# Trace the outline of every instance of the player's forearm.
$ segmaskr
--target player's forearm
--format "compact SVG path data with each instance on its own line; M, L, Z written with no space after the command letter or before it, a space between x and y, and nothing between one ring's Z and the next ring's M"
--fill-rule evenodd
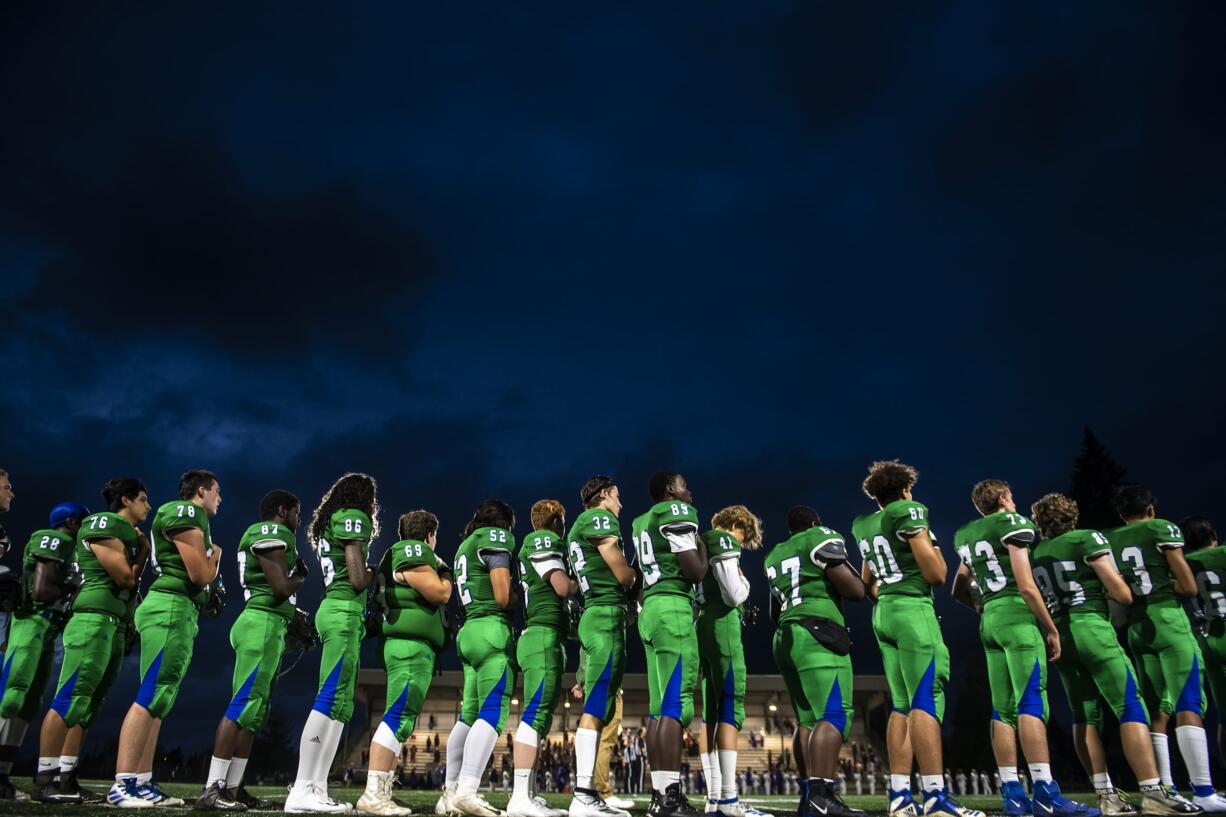
M365 563L365 557L361 543L356 542L345 546L345 560L349 581L354 590L361 591L366 589L372 578L372 573Z

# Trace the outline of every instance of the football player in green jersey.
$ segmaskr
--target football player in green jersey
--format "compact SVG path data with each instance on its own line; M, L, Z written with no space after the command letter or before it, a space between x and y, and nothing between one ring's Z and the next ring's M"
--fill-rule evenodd
M613 716L623 676L626 651L627 608L637 573L625 560L617 516L622 506L618 487L610 476L596 475L581 488L580 497L585 510L577 517L567 537L568 559L584 602L578 636L583 651L584 703L575 736L576 771L574 796L569 807L569 817L629 817L629 813L613 807L600 798L592 786L601 729Z
M911 491L917 479L916 470L895 460L873 462L863 483L863 492L878 503L879 511L857 518L851 527L863 558L862 577L876 603L873 613L873 627L881 651L893 708L887 728L887 745L890 766L889 813L912 815L917 810L909 787L913 755L919 766L923 785L924 813L956 817L983 817L982 812L961 807L945 789L940 727L944 712L944 688L949 676L949 656L935 612L932 587L944 583L948 572L945 558L930 535L928 508L913 500Z
M464 683L461 715L448 737L445 799L451 810L474 817L498 817L502 814L478 793L479 782L505 724L515 681L515 646L512 636L510 610L517 600L513 585L511 566L515 545L514 533L515 517L510 505L493 498L479 504L465 530L454 560L455 588L467 617L455 640L463 669Z
M295 532L299 524L300 500L287 490L275 490L265 495L259 505L260 522L250 526L240 540L237 556L239 575L246 605L230 630L230 642L235 654L231 701L217 728L214 749L204 789L194 806L201 810L235 810L270 807L245 791L242 782L256 734L268 718L271 694L285 647L285 630L295 611L295 595L308 574L304 563L297 555Z
M737 748L738 734L743 725L746 670L742 640L741 606L749 596L750 586L740 566L741 549L757 550L762 544L762 521L741 504L723 508L711 518L712 529L703 535L710 569L698 589L701 607L697 625L699 648L704 730L700 735L701 755L708 793L708 810L717 810L727 817L761 817L765 814L739 801L737 791Z
M346 473L324 493L311 521L308 536L319 560L325 593L315 618L322 645L318 692L301 735L298 772L284 807L286 813L315 812L338 813L352 809L352 805L338 802L328 796L327 780L345 725L352 715L361 641L365 631L366 590L373 580L373 572L367 565L370 543L378 534L377 486L373 477L362 473Z
M81 573L82 583L73 600L72 614L63 632L63 657L55 696L41 726L39 755L33 798L44 802L77 803L90 799L90 794L76 786L75 769L84 732L94 721L119 671L124 653L125 632L131 619L139 579L149 555L150 541L135 527L145 521L151 509L145 486L134 477L109 480L101 491L108 510L85 518L78 531L74 551L75 571Z
M34 532L26 546L23 563L24 601L13 613L0 679L0 799L13 799L17 795L9 779L12 762L25 736L29 723L37 715L52 668L56 640L64 626L72 595L78 587L72 569L76 533L89 510L81 503L63 502L52 508L48 528Z
M971 501L982 516L959 529L953 542L962 561L954 582L953 597L981 614L980 632L986 656L993 707L992 744L998 765L1004 814L1014 817L1033 813L1045 817L1098 817L1100 812L1065 798L1052 776L1046 729L1048 715L1047 686L1047 662L1060 659L1060 636L1032 574L1029 548L1038 535L1032 522L1018 512L1009 484L1002 480L983 480L972 489ZM1032 775L1034 802L1029 801L1017 771L1017 746L1019 739Z
M691 817L700 813L687 800L680 787L680 763L684 731L691 725L698 670L698 639L693 617L693 586L702 581L708 571L706 547L698 535L698 519L685 478L675 471L659 471L650 478L649 490L654 506L633 521L632 536L637 553L636 565L642 575L642 608L638 618L638 628L646 653L649 700L647 747L652 779L652 802L648 813L654 817Z
M391 546L381 562L376 587L376 598L382 611L381 630L383 659L387 674L387 709L372 737L365 792L355 805L358 812L389 817L406 817L411 811L396 804L392 798L393 779L405 742L413 731L432 679L437 655L444 647L446 638L440 611L451 596L453 574L435 553L439 521L435 515L425 510L416 510L401 516L398 525L399 540Z
M1195 630L1199 641L1204 662L1204 671L1219 714L1217 740L1220 757L1226 757L1226 731L1223 727L1221 711L1226 710L1226 548L1219 547L1219 537L1212 523L1204 516L1190 516L1179 521L1178 525L1184 537L1188 563L1196 578L1198 590L1198 605L1202 618Z
M862 601L867 591L864 582L847 562L847 552L842 535L823 525L814 509L800 505L789 510L787 518L791 538L771 548L764 565L772 595L771 616L777 627L773 642L773 654L787 687L798 720L793 742L801 786L797 817L862 817L866 812L849 807L837 794L839 754L851 727L853 686L849 639L842 610L842 600Z
M565 642L569 628L567 600L579 587L568 574L565 553L565 508L558 500L542 499L532 506L530 516L534 531L522 540L518 554L518 568L524 608L524 628L517 641L517 662L523 674L523 698L526 702L514 740L514 789L507 806L508 817L565 817L566 812L550 808L543 799L533 796L533 773L540 740L548 735L561 691L565 660Z
M14 494L8 472L0 467L0 513L7 513L10 509ZM8 631L9 613L0 611L0 661L6 648L5 643ZM0 560L4 557L11 548L10 537L2 524L0 524ZM18 587L15 576L9 576L10 583L9 587L10 591L16 591ZM7 567L0 566L0 574L9 572Z
M1128 612L1127 637L1129 648L1139 671L1141 693L1152 717L1151 736L1163 784L1173 788L1167 730L1173 713L1177 740L1192 784L1195 803L1210 812L1226 812L1226 799L1218 795L1213 787L1206 733L1203 720L1207 702L1204 692L1203 657L1182 606L1183 599L1194 597L1197 591L1195 576L1184 558L1182 533L1174 523L1156 517L1157 500L1147 488L1135 484L1118 488L1112 504L1125 525L1106 533L1116 561L1133 592L1133 603Z
M107 796L109 804L125 808L138 807L141 802L153 805L183 805L183 800L165 795L152 777L153 758L162 721L174 705L182 681L190 664L198 625L199 610L208 599L211 583L217 578L222 549L212 543L209 519L217 513L221 500L219 481L211 471L195 469L183 473L179 485L179 499L160 506L152 526L151 564L157 576L135 614L135 624L141 638L140 687L122 725L118 745L115 782Z
M1110 544L1104 535L1096 531L1076 529L1079 512L1075 502L1062 494L1047 494L1031 506L1032 516L1043 538L1033 550L1033 575L1051 610L1061 638L1061 657L1056 664L1074 717L1073 741L1078 755L1098 794L1098 806L1104 815L1136 814L1136 810L1116 791L1107 772L1105 752L1100 734L1102 723L1101 701L1105 701L1119 720L1121 743L1127 760L1137 778L1142 794L1142 812L1148 814L1198 814L1203 810L1162 785L1149 736L1149 715L1140 696L1134 670L1118 641L1108 616L1108 599L1125 606L1132 602L1132 593L1115 565Z

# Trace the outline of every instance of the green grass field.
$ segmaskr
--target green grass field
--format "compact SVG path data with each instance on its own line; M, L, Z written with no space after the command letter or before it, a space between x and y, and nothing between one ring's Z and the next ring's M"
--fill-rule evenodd
M105 806L53 806L30 802L0 801L0 815L70 814L85 817L116 814L118 810ZM415 814L433 814L433 807L438 794L427 791L399 791L395 797L415 810ZM752 796L745 799L759 808L785 816L792 812L796 804L793 797ZM852 805L866 810L871 814L881 815L885 813L884 794L875 796L850 796L846 799ZM999 797L970 796L960 799L964 805L990 812L998 812L1000 805ZM201 790L198 784L165 784L164 788L167 792L183 798L190 804ZM251 787L252 794L279 802L283 801L286 793L282 787ZM330 788L331 795L341 801L356 802L361 793L361 788ZM545 797L555 807L565 808L570 800L570 794L550 794ZM494 806L505 807L507 797L504 793L487 794L487 798ZM94 791L104 794L110 784L103 781L89 781L84 784ZM645 812L650 798L642 796L636 798L640 807L634 810L637 815ZM1072 795L1074 799L1092 803L1092 795ZM182 809L159 809L158 811L182 811ZM698 804L699 798L693 798L693 803Z

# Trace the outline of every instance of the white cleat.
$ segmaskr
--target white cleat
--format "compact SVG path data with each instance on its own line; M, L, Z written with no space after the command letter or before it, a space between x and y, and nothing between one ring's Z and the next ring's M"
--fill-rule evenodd
M118 808L153 808L154 804L140 794L135 777L115 781L107 796L107 803Z
M446 817L454 812L451 802L455 794L455 790L454 785L444 785L439 798L435 805L434 812L438 817Z
M523 796L519 797L512 796L508 802L506 809L507 817L554 817L552 810L542 801L538 802L538 798L531 798Z
M450 804L454 812L471 817L505 817L504 813L490 804L477 792L457 793L452 796Z
M1200 807L1207 813L1217 813L1226 812L1226 798L1216 792L1212 794L1204 796L1195 796L1193 799L1194 804Z
M543 797L538 795L531 798L531 801L546 811L546 817L568 817L568 812L563 809L558 809L551 807Z
M409 817L412 813L409 808L396 804L392 798L392 775L388 773L377 779L375 792L373 794L368 791L363 794L356 804L356 811L364 814L379 815L383 817Z
M284 812L289 813L345 813L352 810L352 805L337 802L328 796L326 792L312 783L296 784L291 789L284 805Z
M629 812L614 807L594 794L590 794L585 791L576 791L573 798L568 811L569 817L630 817Z

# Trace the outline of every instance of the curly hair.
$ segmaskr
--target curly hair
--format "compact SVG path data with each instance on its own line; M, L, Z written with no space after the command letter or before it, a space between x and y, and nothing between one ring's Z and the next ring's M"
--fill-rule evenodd
M565 508L558 500L550 499L542 499L533 504L530 511L530 520L534 530L552 530L553 526L565 518Z
M914 486L918 479L918 473L915 468L904 464L896 460L876 461L869 466L869 472L862 485L863 492L882 506L902 498L903 492Z
M314 513L309 530L309 537L313 547L317 549L319 540L325 537L332 515L339 510L349 508L360 510L367 514L372 521L371 540L375 539L379 532L378 514L380 510L377 499L377 483L371 475L350 472L344 475L334 482L322 497Z
M471 519L466 525L461 535L461 542L479 528L488 527L501 528L512 531L516 523L514 512L510 505L499 499L491 498L483 501L477 506Z
M1048 493L1032 504L1031 509L1032 517L1044 539L1049 539L1072 530L1076 527L1079 516L1079 509L1076 501L1060 493Z
M1011 491L1009 484L1003 480L987 479L976 484L971 493L972 502L980 513L986 516L995 513L999 510L1000 500Z
M756 516L744 505L734 505L723 508L714 515L711 520L712 528L731 532L735 527L740 527L745 531L742 546L750 550L755 550L761 547L764 534L764 528L761 519Z
M408 540L425 541L426 537L437 532L439 525L439 520L435 514L423 509L406 512L398 518L398 535L401 540Z

